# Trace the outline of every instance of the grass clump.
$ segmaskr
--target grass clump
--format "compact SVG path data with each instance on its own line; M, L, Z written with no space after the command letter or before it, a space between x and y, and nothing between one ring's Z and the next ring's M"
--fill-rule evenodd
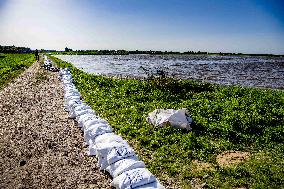
M34 56L33 54L5 54L1 53L0 56L0 89L1 89L7 84L15 78L27 68L35 61Z
M284 163L283 159L284 153L283 141L284 137L284 92L275 90L247 88L236 86L222 86L192 81L179 81L171 79L155 80L115 79L88 74L59 59L52 57L61 67L71 67L74 80L77 87L83 96L85 101L97 111L100 116L108 120L115 130L115 132L120 134L132 144L139 156L146 164L150 171L157 175L163 184L171 186L177 183L185 188L194 187L193 181L198 181L203 187L214 188L235 188L239 187L250 188L284 188ZM170 127L156 128L146 122L147 114L157 108L170 108L174 109L187 108L194 121L193 128L190 132ZM217 155L230 150L249 152L252 157L241 163L227 167L220 166L215 159ZM213 166L209 169L194 170L193 162L196 161L208 163Z

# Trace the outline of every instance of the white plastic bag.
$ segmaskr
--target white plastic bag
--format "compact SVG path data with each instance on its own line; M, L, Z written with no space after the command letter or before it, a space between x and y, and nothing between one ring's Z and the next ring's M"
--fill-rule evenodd
M149 114L148 118L147 116L147 121L152 124L156 126L160 126L161 127L167 125L165 124L169 124L173 126L173 127L180 128L184 129L191 130L191 128L190 126L192 122L192 119L189 117L186 109L172 110L174 109L157 109L150 113Z
M114 163L109 165L106 169L106 171L110 173L110 175L114 178L118 176L124 172L130 170L138 168L145 168L145 163L142 161L138 161L138 160L137 156L132 156L118 161Z
M156 182L156 178L155 177L150 171L145 168L138 168L134 169L124 172L118 176L114 178L111 184L113 186L118 189L130 189L142 186L148 184Z

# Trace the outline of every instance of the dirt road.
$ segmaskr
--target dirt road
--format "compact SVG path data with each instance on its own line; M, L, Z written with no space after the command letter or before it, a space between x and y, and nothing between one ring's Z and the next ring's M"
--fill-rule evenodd
M32 66L0 92L0 188L102 188L110 188L110 178L105 174L99 171L96 165L96 158L87 157L82 134L75 125L73 120L68 119L68 115L63 108L63 92L61 82L59 81L58 74L46 71L41 68L39 63L34 63Z

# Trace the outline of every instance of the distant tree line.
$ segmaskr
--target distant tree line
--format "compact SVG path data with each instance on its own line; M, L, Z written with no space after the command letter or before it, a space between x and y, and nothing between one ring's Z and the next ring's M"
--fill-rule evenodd
M0 44L0 53L30 53L34 52L29 48L25 47L17 47L13 45L14 46L1 46Z
M153 50L145 51L137 50L133 51L121 50L77 50L73 51L72 49L66 47L65 50L66 51L60 51L54 52L60 54L64 54L75 55L73 54L80 55L123 55L138 54L167 55L173 54L182 55L211 55L230 56L242 56L240 55L249 56L283 56L283 55L263 54L253 54L233 53L223 53L225 52L214 53L198 51L188 51L184 52L170 51L151 51Z
M156 55L175 54L208 54L207 52L203 52L199 51L198 52L190 51L186 52L168 51L151 51L153 50L146 51L134 50L136 51L118 50L77 50L73 51L72 49L66 47L65 50L66 51L58 51L58 53L63 54L70 54L85 55L120 55L139 54L151 54Z

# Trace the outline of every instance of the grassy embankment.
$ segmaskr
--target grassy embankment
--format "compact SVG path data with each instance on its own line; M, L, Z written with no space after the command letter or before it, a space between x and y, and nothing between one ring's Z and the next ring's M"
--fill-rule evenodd
M238 187L253 188L284 188L284 148L283 144L284 134L284 92L273 90L256 89L233 86L222 86L200 83L192 81L156 80L149 80L113 79L84 73L76 68L72 68L72 72L76 85L82 94L85 101L93 107L101 117L107 119L114 129L131 143L140 157L151 171L166 185L170 182L176 182L187 188L197 184L206 183L207 188L234 188ZM192 116L195 123L192 127L192 131L188 132L170 127L162 128L156 128L146 122L147 114L157 108L187 108ZM229 166L222 166L216 162L216 155L229 150L236 150L248 152L252 155L245 162ZM52 58L60 67L73 66L56 58Z
M34 62L35 62L35 59L33 54L0 54L0 89L4 87L4 86L15 78L27 68Z

